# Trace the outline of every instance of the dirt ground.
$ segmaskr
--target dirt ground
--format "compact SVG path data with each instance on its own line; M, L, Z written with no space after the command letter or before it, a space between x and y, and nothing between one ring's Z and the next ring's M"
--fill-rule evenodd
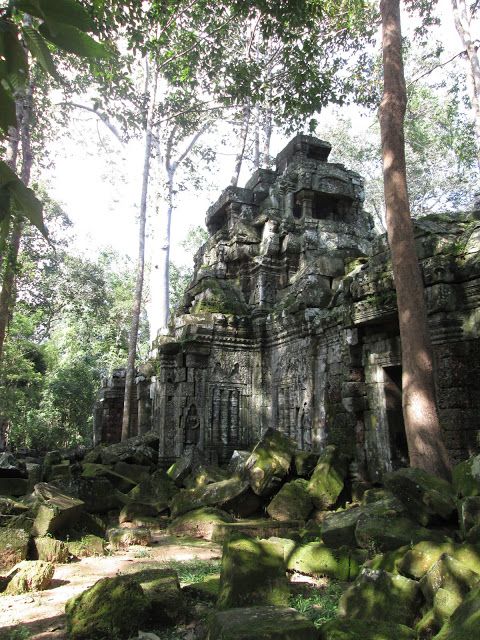
M25 636L32 640L66 640L64 606L68 599L82 592L101 578L113 576L123 572L137 563L156 561L168 564L169 561L179 561L217 559L221 557L221 547L213 543L190 541L180 542L178 538L173 538L160 531L153 533L152 545L145 547L132 546L126 551L114 552L109 556L85 558L75 562L56 566L51 588L45 591L15 596L0 596L0 639L9 637L16 629L15 640L22 640ZM25 635L20 633L20 629L25 629Z

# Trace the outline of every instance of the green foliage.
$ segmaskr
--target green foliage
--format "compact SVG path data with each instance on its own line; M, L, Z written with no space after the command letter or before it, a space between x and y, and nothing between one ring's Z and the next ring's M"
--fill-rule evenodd
M27 233L20 256L17 283L18 302L9 327L1 373L0 398L3 419L9 426L10 444L45 449L90 442L92 429L92 408L100 381L114 369L124 365L128 348L128 319L133 301L134 269L130 261L113 252L104 251L96 260L68 253L55 236L65 234L69 224L61 210L47 199L47 216L56 246L48 246L33 233ZM143 315L140 334L140 347L146 356L147 326Z
M21 625L13 629L2 632L2 640L29 640L32 636L32 635L26 626Z
M306 587L298 594L292 595L290 601L290 606L310 619L317 628L326 622L335 619L337 612L338 601L343 592L342 586L338 583L330 580L326 585Z

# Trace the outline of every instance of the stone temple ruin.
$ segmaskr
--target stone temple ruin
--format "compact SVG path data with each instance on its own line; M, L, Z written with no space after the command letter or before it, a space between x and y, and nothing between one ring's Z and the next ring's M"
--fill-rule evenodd
M310 136L299 135L277 156L275 170L259 169L243 188L228 187L208 211L206 221L210 238L196 254L194 275L180 308L175 313L168 335L157 338L150 362L140 368L136 381L137 396L132 411L132 434L154 429L160 436L160 460L166 466L194 445L208 461L226 462L235 450L249 449L269 426L295 439L300 449L319 451L327 444L335 444L356 460L355 473L372 481L407 462L407 452L401 406L401 358L394 288L386 236L375 235L371 216L363 208L364 195L362 177L342 165L328 162L330 144ZM438 400L445 441L454 462L480 449L480 342L479 338L480 300L480 223L475 212L462 216L431 216L415 221L415 235L425 283L430 330L434 349ZM124 374L118 371L100 390L94 419L96 441L116 442L120 437Z

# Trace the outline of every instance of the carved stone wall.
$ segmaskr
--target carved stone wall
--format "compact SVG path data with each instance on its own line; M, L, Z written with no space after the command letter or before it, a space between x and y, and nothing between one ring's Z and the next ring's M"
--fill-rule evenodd
M206 223L211 237L196 255L194 276L167 334L156 339L149 365L137 379L139 393L131 430L153 428L160 434L160 457L166 466L187 447L196 446L212 461L226 461L234 449L249 448L267 427L273 427L295 439L300 449L320 451L327 443L335 443L356 459L358 475L378 479L384 472L405 463L404 438L401 413L401 362L394 286L386 236L374 236L371 218L364 210L362 177L338 164L328 163L329 144L308 136L296 136L277 157L275 170L258 170L244 188L229 187L207 213ZM438 399L446 443L455 461L480 448L479 409L480 327L480 223L475 219L477 212L463 217L427 217L415 223L416 242L425 280L430 329L435 352ZM122 395L121 377L103 392L95 420L98 437L118 438L120 433L113 417Z

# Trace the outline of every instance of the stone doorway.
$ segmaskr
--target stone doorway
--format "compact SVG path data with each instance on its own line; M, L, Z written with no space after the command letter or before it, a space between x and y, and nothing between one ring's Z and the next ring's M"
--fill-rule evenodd
M398 365L383 367L386 416L390 448L391 464L393 469L408 466L409 462L407 442L403 417L402 404L402 367Z

